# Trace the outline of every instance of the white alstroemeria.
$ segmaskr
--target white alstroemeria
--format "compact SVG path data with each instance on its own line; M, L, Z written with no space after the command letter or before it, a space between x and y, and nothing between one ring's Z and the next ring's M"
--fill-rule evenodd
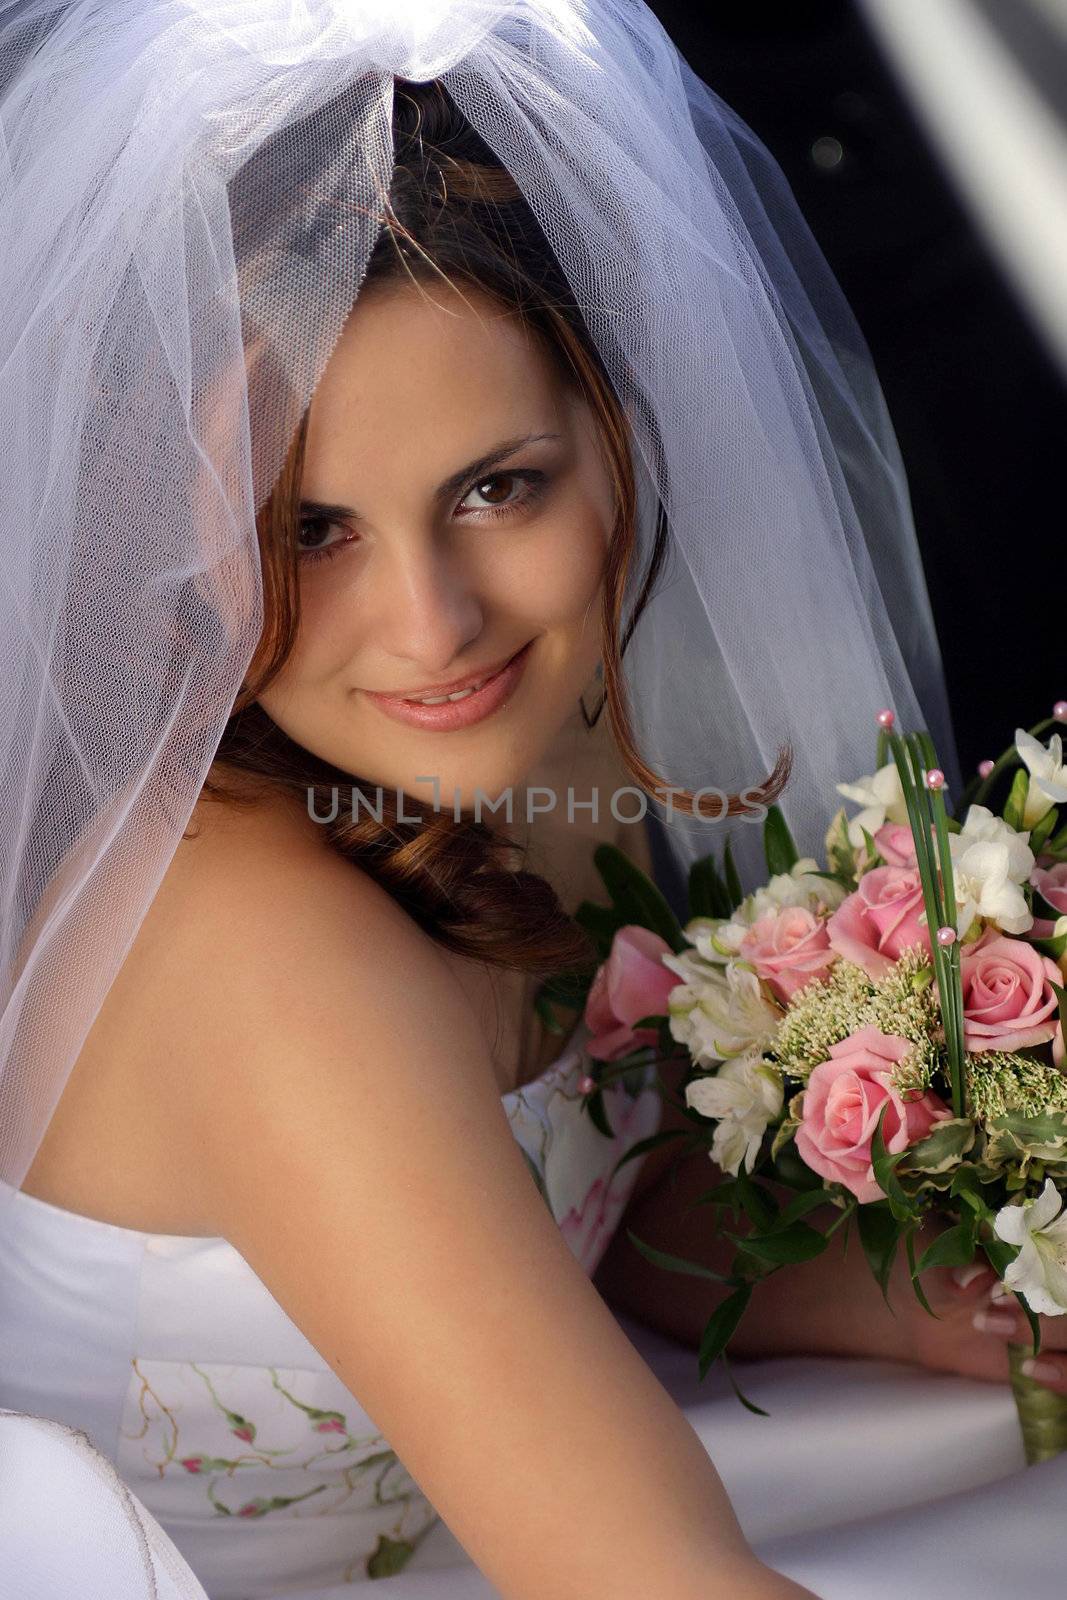
M977 917L981 917L1007 933L1019 935L1032 926L1034 919L1021 888L1010 876L1008 848L1002 843L978 842L967 847L953 864L954 889L957 907L956 932L963 939Z
M1027 835L1015 829L983 805L971 805L960 833L949 833L957 911L956 933L963 938L976 917L982 916L1008 934L1021 934L1031 927L1034 920L1022 889L1034 867L1035 857L1027 842Z
M723 967L710 969L694 982L686 982L670 991L668 998L669 1029L673 1038L684 1046L697 1064L710 1065L769 1045L780 1023L782 1011L764 995L756 973L744 963L732 962ZM664 963L676 971L685 958L663 956Z
M873 834L887 822L907 825L909 818L899 772L895 762L891 761L871 775L865 776L851 784L836 784L836 790L840 795L859 804L863 809L847 822L850 843L857 849L864 846L863 828Z
M705 962L722 965L738 955L742 939L752 925L762 916L792 906L801 906L815 914L836 910L848 892L841 884L819 875L816 858L799 858L789 872L776 874L767 883L747 895L729 919L694 918L684 929L686 935Z
M1046 1178L1041 1195L1020 1205L1009 1204L997 1212L993 1228L1000 1240L1020 1247L1019 1254L1003 1273L1005 1287L1024 1295L1032 1311L1038 1314L1057 1315L1067 1312L1067 1215L1063 1214L1063 1200L1051 1178Z
M1033 827L1044 817L1054 804L1067 803L1067 771L1063 759L1062 736L1058 733L1052 735L1047 748L1024 729L1016 728L1014 738L1015 746L1030 775L1029 787L1023 815L1023 825L1028 829Z
M751 1052L724 1063L714 1076L695 1080L686 1087L685 1098L688 1105L706 1117L719 1119L713 1137L710 1156L722 1170L736 1176L743 1162L747 1171L752 1171L767 1127L782 1112L784 1100L782 1076L770 1063L762 1061L758 1052Z

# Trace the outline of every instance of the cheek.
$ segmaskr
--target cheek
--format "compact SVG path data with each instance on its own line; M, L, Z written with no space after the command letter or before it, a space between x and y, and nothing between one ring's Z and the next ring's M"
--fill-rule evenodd
M323 686L338 672L343 672L352 659L354 647L364 631L363 609L353 588L346 585L331 584L327 581L306 583L302 591L299 623L292 649L276 681L290 693Z
M514 595L522 597L522 608L543 627L592 632L599 637L599 598L607 551L607 531L597 507L583 500L544 528L544 536L529 547L528 558L517 563L510 576Z

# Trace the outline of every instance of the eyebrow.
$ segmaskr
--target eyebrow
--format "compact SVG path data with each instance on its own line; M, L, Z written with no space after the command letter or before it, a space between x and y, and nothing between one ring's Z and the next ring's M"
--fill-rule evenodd
M434 494L435 501L440 502L454 494L474 477L524 447L547 440L560 440L562 434L551 433L527 434L501 441L486 453L476 458L451 475L439 485ZM300 514L331 518L356 518L359 514L353 507L302 498L300 502Z

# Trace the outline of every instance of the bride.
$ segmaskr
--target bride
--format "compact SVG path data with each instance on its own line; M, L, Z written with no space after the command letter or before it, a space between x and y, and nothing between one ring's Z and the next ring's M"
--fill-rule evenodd
M608 838L652 871L633 799L668 800L665 837L680 867L721 843L715 817L739 819L741 860L756 860L759 807L776 799L809 849L828 780L862 771L872 712L883 702L948 734L936 647L892 438L860 342L765 155L684 64L639 3L413 6L404 21L342 5L203 4L0 10L0 111L8 147L5 443L4 925L0 1406L81 1430L215 1600L315 1592L469 1556L505 1596L782 1597L808 1593L755 1558L702 1441L619 1326L592 1280L614 1235L664 1178L658 1151L613 1173L620 1156L662 1125L655 1075L604 1091L611 1140L587 1116L581 1023L561 1043L534 1000L546 973L591 970L592 947L572 913L601 890L592 850ZM852 730L827 712L847 667ZM60 1526L66 1490L61 1476L40 1488Z

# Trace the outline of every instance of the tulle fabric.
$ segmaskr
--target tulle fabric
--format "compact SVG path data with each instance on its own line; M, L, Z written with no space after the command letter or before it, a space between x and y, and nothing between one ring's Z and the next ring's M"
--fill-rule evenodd
M205 0L0 0L0 1179L13 1190L23 1182L73 1065L184 832L261 632L264 608L255 523L358 293L392 175L390 116L395 79L438 78L517 182L557 257L630 423L640 499L634 600L663 510L670 558L623 659L634 724L644 758L674 783L733 791L762 781L786 739L796 763L781 806L803 852L817 853L837 783L872 770L876 710L931 729L950 782L958 776L937 645L897 446L863 340L771 159L747 129L692 72L640 0ZM0 1413L0 1456L23 1490L7 1502L0 1597L201 1597L122 1490L40 1420ZM723 829L674 817L666 835L679 867L722 843ZM743 875L759 872L759 828L731 828ZM92 1565L115 1531L114 1571Z
M797 765L781 804L803 851L818 851L836 783L872 769L876 710L891 704L903 723L930 725L951 779L955 763L937 648L897 447L863 341L773 162L747 129L691 71L641 0L423 0L399 8L382 0L0 0L0 1070L0 1178L20 1185L74 1062L188 821L262 627L262 591L254 523L358 291L390 182L393 77L441 78L462 111L514 176L555 252L630 420L641 502L635 594L662 503L671 533L668 566L623 658L641 751L672 783L735 790L765 778L783 741L792 740ZM723 827L675 816L667 835L680 865L723 843ZM736 821L731 829L743 873L759 869L759 827Z

